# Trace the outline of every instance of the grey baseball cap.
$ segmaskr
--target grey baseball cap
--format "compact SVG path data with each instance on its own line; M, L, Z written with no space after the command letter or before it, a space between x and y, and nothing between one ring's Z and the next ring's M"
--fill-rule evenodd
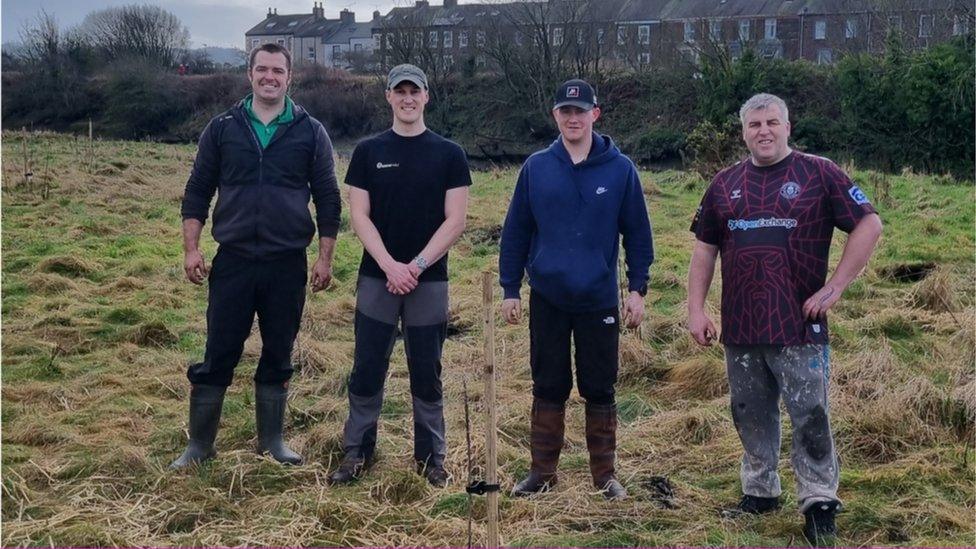
M426 75L423 70L416 66L411 64L401 64L392 68L388 74L387 89L392 89L404 81L408 81L424 89L428 89L428 84Z

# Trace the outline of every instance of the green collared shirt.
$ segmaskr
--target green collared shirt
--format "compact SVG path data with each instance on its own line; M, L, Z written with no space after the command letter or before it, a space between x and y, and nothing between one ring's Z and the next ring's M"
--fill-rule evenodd
M290 97L285 96L285 105L283 111L266 125L257 116L252 109L253 99L253 95L248 95L244 101L244 107L250 119L252 126L262 148L266 148L280 125L290 123L294 118L293 107L293 103Z

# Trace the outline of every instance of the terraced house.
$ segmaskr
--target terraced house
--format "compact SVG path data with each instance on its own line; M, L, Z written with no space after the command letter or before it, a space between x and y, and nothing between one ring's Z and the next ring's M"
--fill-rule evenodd
M339 20L325 20L322 5L316 2L312 15L278 15L270 10L266 19L246 33L247 46L270 40L299 47L305 60L333 66L347 66L339 54L357 48L374 54L376 62L387 65L410 61L434 70L452 68L462 64L476 70L504 64L507 56L519 51L534 50L547 60L582 63L600 62L638 68L699 59L703 53L724 51L735 59L749 48L765 58L804 59L818 63L832 63L847 52L883 52L889 35L897 35L908 48L923 48L959 35L969 35L973 28L973 4L971 0L561 0L465 3L449 0L434 6L427 0L416 0L413 6L397 7L382 17L377 11L369 23L355 23L354 15L344 9ZM355 32L343 34L336 29L354 27Z

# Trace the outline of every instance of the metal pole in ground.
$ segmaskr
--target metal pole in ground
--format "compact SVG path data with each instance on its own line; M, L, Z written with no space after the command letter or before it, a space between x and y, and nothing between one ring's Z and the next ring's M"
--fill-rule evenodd
M484 399L486 414L486 482L490 485L497 484L496 426L497 422L495 405L494 320L493 290L495 275L487 270L483 275L484 337L484 346L485 357L484 370L485 388ZM486 547L493 548L499 547L498 516L498 491L489 491L487 495L487 517L488 537Z

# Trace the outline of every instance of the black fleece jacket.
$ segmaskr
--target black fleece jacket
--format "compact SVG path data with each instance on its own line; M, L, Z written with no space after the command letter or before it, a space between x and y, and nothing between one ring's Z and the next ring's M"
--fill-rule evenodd
M201 135L196 159L184 193L181 211L183 219L193 218L205 223L213 195L217 193L217 202L213 212L212 235L219 244L247 257L260 259L308 247L317 226L320 237L335 237L340 223L341 200L334 171L333 148L324 126L298 105L294 105L294 121L280 126L266 148L261 148L241 101L235 106L211 120ZM308 206L310 197L315 205L316 219L314 224Z

